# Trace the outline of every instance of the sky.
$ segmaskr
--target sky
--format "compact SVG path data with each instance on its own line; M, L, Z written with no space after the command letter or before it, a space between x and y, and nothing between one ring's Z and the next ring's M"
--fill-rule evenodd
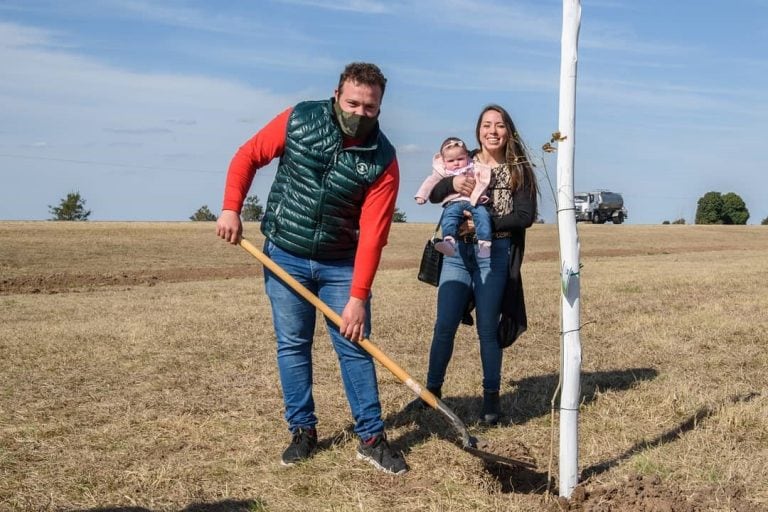
M0 220L44 220L69 192L80 192L93 221L186 221L201 205L220 212L227 166L237 149L278 113L302 100L330 98L345 64L354 61L376 62L389 79L379 122L397 150L402 177L397 205L409 222L437 222L439 205L417 205L412 196L431 169L431 158L446 136L459 136L475 147L475 122L482 107L494 102L507 108L533 157L541 191L540 216L547 223L557 222L552 187L556 187L557 156L540 150L558 128L562 3L554 0L230 0L0 0ZM682 218L693 224L698 199L708 191L739 193L750 212L749 225L768 217L768 167L764 149L768 120L768 0L583 0L577 79L574 191L605 189L623 193L631 224L657 224ZM258 171L250 192L264 204L276 169L274 163Z

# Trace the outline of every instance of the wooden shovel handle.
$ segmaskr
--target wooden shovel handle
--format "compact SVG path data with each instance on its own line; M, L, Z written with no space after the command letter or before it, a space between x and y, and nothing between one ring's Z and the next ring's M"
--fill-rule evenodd
M241 238L239 245L257 259L269 270L319 310L337 326L341 326L341 317L319 298L294 278L246 239ZM433 408L438 409L437 397L413 379L396 363L392 360L367 338L357 343L376 360L386 368L418 396Z

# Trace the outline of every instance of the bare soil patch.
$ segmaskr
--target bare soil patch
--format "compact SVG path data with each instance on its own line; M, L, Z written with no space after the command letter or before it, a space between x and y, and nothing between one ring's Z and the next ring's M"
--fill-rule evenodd
M622 482L609 484L581 484L574 489L570 499L560 498L550 507L550 511L616 512L620 511L635 512L705 512L715 510L729 510L737 512L758 512L766 509L743 500L744 488L716 489L705 489L686 495L679 487L669 483L664 483L658 475L648 476L633 474L625 478Z
M51 273L42 275L20 276L0 280L0 294L35 293L57 293L69 291L92 291L98 288L110 286L122 287L131 286L153 286L161 282L170 283L192 281L201 281L259 276L263 274L260 268L221 267L223 268L188 268L166 269L151 271L129 271L116 273L88 274Z
M263 276L263 268L259 265L245 266L208 267L202 268L195 267L158 269L149 271L131 270L115 273L74 273L56 272L39 275L25 275L0 279L0 295L15 294L55 293L83 291L93 291L99 288L112 287L153 286L161 282L168 283L175 283L193 281L205 281ZM418 261L412 260L402 260L398 261L388 261L381 265L381 270L401 268L416 268Z
M179 224L159 223L92 223L0 222L0 243L4 249L0 252L0 295L24 293L55 293L111 287L152 286L160 282L170 283L242 278L262 275L262 266L215 238L213 224L204 222ZM666 226L667 233L655 230L653 244L639 243L648 227L580 225L580 230L585 233L581 253L582 260L620 257L668 255L732 250L736 247L747 248L759 240L750 232L735 233L738 228L733 226L730 235L739 234L740 242L718 236L723 226L697 226L693 236L681 230L684 226ZM391 241L380 266L380 270L417 269L419 264L419 241L430 236L429 226L420 224L395 225ZM527 262L557 260L559 252L555 226L536 226L530 230L525 258ZM613 240L617 230L639 235L638 241L617 246ZM247 224L245 232L259 247L263 240L256 224ZM686 234L685 243L680 243L680 233Z

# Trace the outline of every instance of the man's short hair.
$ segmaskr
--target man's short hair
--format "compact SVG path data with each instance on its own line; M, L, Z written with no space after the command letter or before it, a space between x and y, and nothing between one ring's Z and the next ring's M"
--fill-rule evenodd
M348 80L358 83L370 86L380 86L383 97L387 80L377 65L370 63L354 62L347 65L340 76L337 90L341 92L343 84Z

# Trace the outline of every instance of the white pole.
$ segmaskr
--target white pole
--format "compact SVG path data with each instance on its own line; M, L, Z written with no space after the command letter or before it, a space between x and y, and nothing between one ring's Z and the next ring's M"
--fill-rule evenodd
M561 63L557 160L558 222L561 262L561 330L561 386L560 409L559 495L568 498L578 482L578 410L580 399L580 379L581 357L579 300L580 302L579 246L574 207L574 183L573 174L575 147L575 110L578 39L581 15L581 0L563 0L563 24L561 44Z

